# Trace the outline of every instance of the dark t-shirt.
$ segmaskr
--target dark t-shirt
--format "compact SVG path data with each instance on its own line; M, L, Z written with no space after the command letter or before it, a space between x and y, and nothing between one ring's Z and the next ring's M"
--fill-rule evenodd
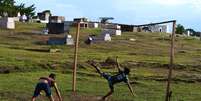
M122 81L126 83L128 82L128 75L127 75L123 72L119 72L118 74L111 77L110 80L112 84L114 84L122 82Z
M55 82L55 80L51 78L47 77L42 77L39 79L47 80L48 81L48 85L51 87L53 87Z

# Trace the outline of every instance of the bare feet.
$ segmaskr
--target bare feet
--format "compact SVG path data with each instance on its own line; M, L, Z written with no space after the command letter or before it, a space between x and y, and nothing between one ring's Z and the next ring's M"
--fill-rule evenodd
M108 101L108 98L102 97L103 98L99 101Z

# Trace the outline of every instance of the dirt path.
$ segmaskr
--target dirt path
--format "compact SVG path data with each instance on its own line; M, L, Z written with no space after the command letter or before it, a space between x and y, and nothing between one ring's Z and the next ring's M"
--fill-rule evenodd
M101 100L101 96L81 96L75 95L70 97L70 101L105 101L103 100ZM105 100L107 101L113 101L111 100Z

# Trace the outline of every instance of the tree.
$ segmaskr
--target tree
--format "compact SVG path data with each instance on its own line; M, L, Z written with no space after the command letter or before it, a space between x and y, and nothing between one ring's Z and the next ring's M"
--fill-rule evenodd
M3 16L4 16L4 13L7 13L8 16L14 16L15 12L15 8L14 7L15 1L13 0L0 0L0 15Z
M16 6L16 10L22 14L24 14L28 16L34 16L35 14L35 9L37 8L33 7L36 5L30 5L32 6L25 7L25 4L23 3L19 4L21 5Z
M183 34L185 31L185 29L183 25L179 24L178 24L176 28L176 33L179 34Z
M35 14L34 10L35 12L35 8L34 6L36 5L30 5L32 6L25 7L25 5L26 4L22 3L19 5L15 5L15 0L0 0L0 16L3 16L5 12L6 13L8 13L6 14L10 17L13 17L17 15L18 11L19 12L22 14L24 14L28 16L34 16Z

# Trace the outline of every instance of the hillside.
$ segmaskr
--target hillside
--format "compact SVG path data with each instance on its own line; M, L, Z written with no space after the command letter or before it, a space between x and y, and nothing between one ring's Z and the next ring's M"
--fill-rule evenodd
M80 43L78 59L79 63L78 74L78 95L83 97L98 96L103 96L108 90L106 81L97 75L94 69L86 63L89 60L94 59L104 65L105 60L109 57L113 58L118 55L122 67L128 67L132 70L130 77L131 81L135 81L133 86L136 92L137 96L133 98L129 93L128 90L124 84L119 84L112 98L114 101L133 101L133 99L140 101L160 101L164 99L167 74L167 70L169 62L170 40L169 34L161 33L125 33L121 36L113 36L111 42L98 42L89 46L84 43L84 41L90 33L98 36L101 31L100 29L82 29L80 35ZM39 76L47 76L50 72L54 72L58 75L57 79L65 101L69 99L71 95L71 70L73 62L73 58L74 46L54 46L46 45L45 43L48 38L56 35L46 35L36 34L46 26L42 24L32 23L21 24L23 23L17 23L17 28L14 30L9 30L1 29L0 32L0 86L0 100L7 101L27 101L32 95L33 90ZM191 37L186 37L177 35L176 42L175 65L173 77L173 101L199 101L201 98L201 85L200 87L201 79L201 41ZM114 73L118 70L110 66L105 65L103 71L111 73ZM63 51L56 53L50 53L49 49L60 49ZM75 28L72 28L70 32L75 37ZM129 41L130 37L137 41Z

